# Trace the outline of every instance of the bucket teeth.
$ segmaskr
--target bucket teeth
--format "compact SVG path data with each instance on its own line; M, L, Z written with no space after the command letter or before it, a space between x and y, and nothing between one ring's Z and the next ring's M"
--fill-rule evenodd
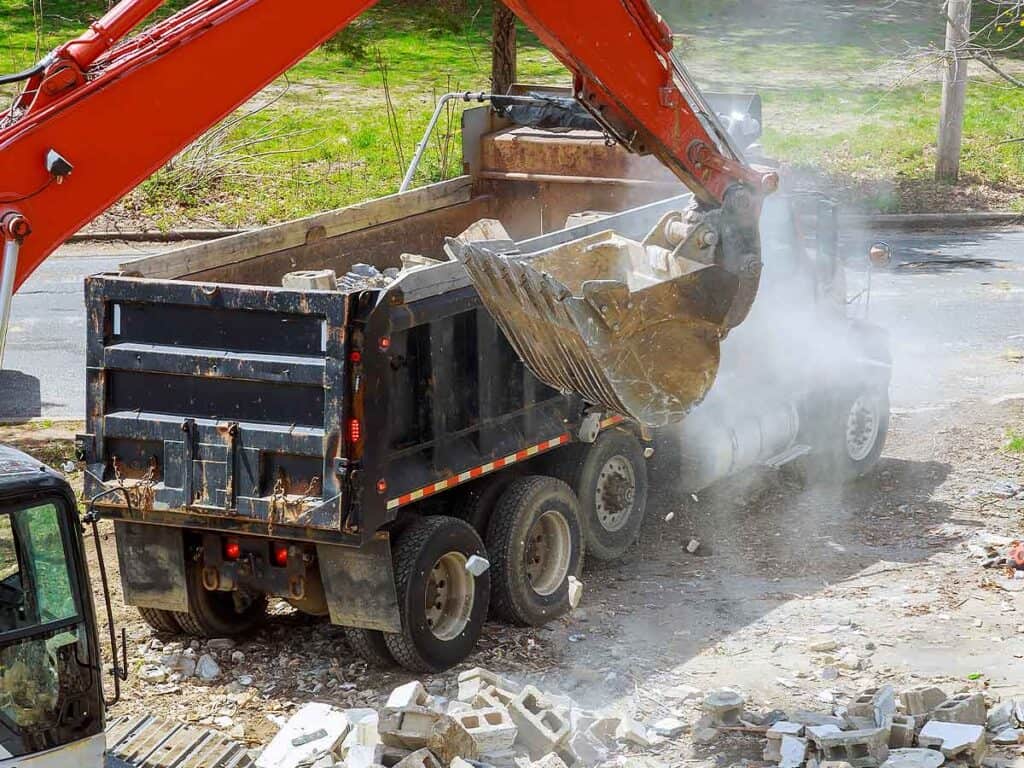
M483 302L525 365L543 382L563 392L572 392L609 412L622 414L652 428L679 420L706 395L717 373L722 327L738 285L735 277L715 265L699 265L680 276L662 280L646 279L632 288L622 279L622 259L608 261L607 275L602 273L604 261L579 248L561 253L558 248L537 256L508 256L488 251L486 244L449 241L453 254L463 263ZM581 263L588 279L579 280Z

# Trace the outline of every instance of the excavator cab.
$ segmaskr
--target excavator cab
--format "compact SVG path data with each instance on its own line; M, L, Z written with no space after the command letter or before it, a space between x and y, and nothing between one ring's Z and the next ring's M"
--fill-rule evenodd
M101 657L76 505L72 490L61 476L21 452L0 445L0 766L44 766L46 753L58 753L63 765L101 765L104 747L104 702L101 683Z

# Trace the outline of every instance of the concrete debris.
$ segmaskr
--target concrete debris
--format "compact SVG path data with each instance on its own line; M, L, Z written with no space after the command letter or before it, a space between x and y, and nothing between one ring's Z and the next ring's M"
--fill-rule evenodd
M573 575L568 576L568 596L570 607L573 611L578 607L582 599L583 591L583 583Z
M686 546L686 551L691 554L695 554L699 549L701 545L700 541L696 539L691 539Z
M980 725L940 721L932 719L926 724L918 735L918 744L923 747L940 750L947 759L959 758L974 766L979 766L985 754L986 748L985 728Z
M491 564L486 558L473 554L467 561L465 567L466 571L475 577L479 577L489 569Z
M197 660L195 668L195 675L200 679L207 682L211 682L219 678L221 674L221 668L211 654L204 654Z
M928 715L949 698L941 688L926 685L912 688L901 692L899 696L902 713L915 716L922 715Z
M411 681L392 690L383 709L335 709L325 704L306 704L288 721L257 761L258 768L576 768L667 768L659 760L679 749L685 733L696 748L717 752L716 742L764 733L763 760L780 768L937 768L946 760L981 768L988 743L996 750L1024 743L1024 702L1009 699L986 709L983 693L962 693L949 697L932 685L897 691L890 685L870 687L829 713L773 709L767 715L745 711L746 698L732 688L702 693L696 687L677 685L656 692L664 708L649 721L641 721L619 709L585 710L568 697L549 693L531 685L524 686L480 667L458 675L458 699L446 699L455 692L443 680ZM228 711L221 711L214 722L222 727L234 726ZM696 721L687 720L685 712L703 711ZM807 680L815 676L797 671L792 676Z
M882 768L938 768L945 762L945 757L940 751L920 748L908 748L904 749L892 749L886 761L882 764Z
M934 721L984 726L987 720L987 712L983 693L959 694L952 697L935 708L931 716Z
M745 701L739 693L726 689L709 693L705 698L702 705L703 710L710 716L714 725L724 725L728 726L739 725Z
M322 703L309 703L302 706L285 724L256 760L256 768L293 768L319 754L334 753L349 730L350 724L344 712Z

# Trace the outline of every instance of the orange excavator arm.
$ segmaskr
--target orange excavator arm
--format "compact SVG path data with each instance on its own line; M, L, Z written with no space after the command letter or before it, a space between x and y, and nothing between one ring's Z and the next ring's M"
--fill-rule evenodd
M166 163L169 159L374 4L372 0L199 0L176 14L133 34L163 0L123 0L79 37L59 47L31 70L1 79L0 83L24 80L24 89L9 110L0 114L0 227L5 253L0 299L9 312L10 290L16 290L54 249ZM633 151L655 153L693 190L699 202L710 209L721 206L732 190L740 190L747 221L744 251L750 249L761 197L775 187L778 177L746 166L672 54L671 31L643 0L508 0L507 4L574 74L577 97L609 132Z

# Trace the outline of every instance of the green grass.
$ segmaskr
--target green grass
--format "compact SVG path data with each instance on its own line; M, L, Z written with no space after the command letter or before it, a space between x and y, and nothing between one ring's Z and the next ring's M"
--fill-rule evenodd
M384 1L324 47L312 53L257 100L264 108L215 132L124 200L121 211L158 226L249 226L287 219L395 191L437 97L448 90L486 89L489 72L489 0L464 0L467 12L453 15L437 3L402 4ZM884 0L860 3L765 0L654 0L680 35L677 49L700 83L713 89L758 90L765 103L765 149L798 175L825 175L854 206L896 212L943 204L953 191L931 183L939 93L936 81L914 76L892 89L893 61L907 49L940 43L943 24L937 13L921 14ZM1024 93L987 82L972 82L969 91L962 172L970 185L1004 190L999 206L1024 208L1024 143L999 144L1024 134ZM29 0L0 0L0 69L16 69L34 61L37 35ZM70 36L105 7L95 0L43 0L42 46L45 50ZM432 182L460 172L459 119L455 109L426 154L418 182ZM524 30L520 37L520 81L569 84L569 74ZM390 132L380 62L386 65L398 136ZM1006 25L998 38L1022 34L1020 26ZM979 13L976 29L990 21Z
M1024 454L1024 433L1012 429L1007 431L1006 440L1004 448L1007 452L1019 454Z

